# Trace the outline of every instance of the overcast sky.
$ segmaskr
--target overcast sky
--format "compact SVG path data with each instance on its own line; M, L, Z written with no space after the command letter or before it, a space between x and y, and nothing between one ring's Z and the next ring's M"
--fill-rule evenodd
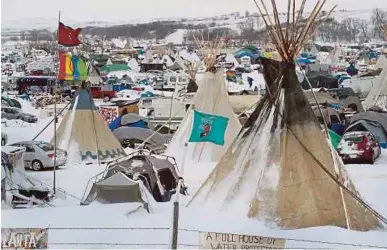
M137 19L141 19L173 17L186 17L211 16L238 11L244 12L246 10L253 12L258 11L252 0L1 0L1 19L4 27L11 21L34 18L43 18L54 19L58 17L58 11L61 10L62 21L107 21L111 22L126 21ZM325 10L337 3L339 9L355 10L379 8L387 8L387 0L327 0ZM282 8L286 8L287 0L276 0ZM316 0L308 0L310 6L316 2ZM270 2L265 0L265 4Z

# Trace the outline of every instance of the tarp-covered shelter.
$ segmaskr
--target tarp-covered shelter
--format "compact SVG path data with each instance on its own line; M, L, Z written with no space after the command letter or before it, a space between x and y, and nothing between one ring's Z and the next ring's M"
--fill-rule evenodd
M24 160L23 156L25 152L25 148L21 147L7 146L2 146L1 151L1 163L2 167L1 174L1 182L2 194L6 195L7 190L11 193L11 199L10 203L15 206L20 205L24 205L28 203L30 198L34 197L38 199L44 200L48 200L49 198L50 191L47 186L41 185L43 184L28 176L25 170L24 164ZM5 199L6 196L2 196L2 200Z
M310 85L314 88L322 88L320 87L328 88L337 88L338 86L338 82L336 78L327 72L308 72L306 75L307 79L303 79L305 80L301 83L302 88L306 90L310 89Z
M109 127L112 131L122 126L131 127L149 128L148 125L149 123L147 119L146 118L134 113L128 113L123 115L122 115L117 118L110 123L109 126Z
M304 93L310 105L325 104L339 104L341 105L343 103L339 100L334 98L327 92L314 92L314 96L313 94L311 91L304 91ZM315 94L316 98L314 97ZM317 103L316 101L317 98Z
M177 184L179 176L176 169L176 165L168 157L149 154L146 154L142 152L135 152L135 153L116 162L112 162L109 166L105 178L108 178L118 172L120 172L132 178L136 176L143 182L143 184L153 196L156 201L166 201L170 199L170 194L167 193L176 191Z
M159 145L163 145L167 144L170 138L166 135L161 134L155 131L151 130L147 128L137 127L130 127L122 126L113 130L113 133L117 140L121 142L122 144L125 140L126 141L134 143L141 143L146 140L147 140L146 144Z
M128 65L124 64L106 64L105 66L101 67L100 71L103 73L107 74L116 71L123 71L130 70L130 67Z
M374 134L375 137L379 139L382 146L387 148L387 113L383 113L372 111L365 111L367 112L362 112L355 115L351 117L349 124L345 132L354 131L368 131Z

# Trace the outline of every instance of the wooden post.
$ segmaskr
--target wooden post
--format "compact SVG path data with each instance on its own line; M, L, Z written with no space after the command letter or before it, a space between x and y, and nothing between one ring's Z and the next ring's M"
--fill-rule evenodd
M179 226L178 228L179 214L179 198L181 191L181 190L183 183L183 176L185 161L186 153L188 145L187 141L184 146L185 147L184 154L184 159L181 168L180 175L181 175L178 181L178 184L176 189L175 200L173 204L173 215L172 230L172 234L171 249L177 249L178 241L178 234Z
M173 220L172 237L172 246L171 248L175 250L176 248L177 250L178 238L178 229L179 211L179 202L177 201L176 200L173 204Z

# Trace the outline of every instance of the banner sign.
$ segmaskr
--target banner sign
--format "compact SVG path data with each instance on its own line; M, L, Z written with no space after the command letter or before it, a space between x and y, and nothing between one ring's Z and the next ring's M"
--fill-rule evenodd
M285 245L285 239L264 237L259 236L243 235L224 233L204 232L200 232L200 249L284 249Z
M48 249L48 229L36 228L2 228L1 231L2 240L1 241L1 249Z
M100 106L99 109L99 111L101 115L107 124L109 124L116 119L119 115L119 108L116 106Z

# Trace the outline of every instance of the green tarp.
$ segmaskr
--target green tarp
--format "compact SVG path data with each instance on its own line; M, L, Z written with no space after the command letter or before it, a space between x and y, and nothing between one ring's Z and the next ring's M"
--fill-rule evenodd
M339 143L341 139L341 136L334 132L335 131L329 130L329 134L330 136L331 142L334 148L337 149Z
M106 65L102 67L101 67L100 71L106 73L115 72L113 71L118 71L131 70L130 67L125 64L112 64L110 65Z

